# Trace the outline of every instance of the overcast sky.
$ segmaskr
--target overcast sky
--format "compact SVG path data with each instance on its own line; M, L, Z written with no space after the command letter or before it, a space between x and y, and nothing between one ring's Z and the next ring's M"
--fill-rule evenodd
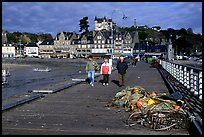
M106 16L107 18L111 18L120 26L130 26L134 25L134 19L136 19L137 26L146 25L150 27L155 26L159 26L163 29L174 28L172 29L177 29L186 28L184 29L192 28L194 33L202 34L202 2L2 2L2 29L11 32L18 31L22 32L39 33L41 32L46 33L51 33L54 38L58 32L64 31L74 31L79 34L79 20L83 18L84 16L88 16L88 19L90 27L89 30L94 30L94 19L96 15L99 18ZM127 19L124 20L122 19L123 15L127 16Z

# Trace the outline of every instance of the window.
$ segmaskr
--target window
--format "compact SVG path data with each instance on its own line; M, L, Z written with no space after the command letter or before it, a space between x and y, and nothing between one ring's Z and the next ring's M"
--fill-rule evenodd
M103 45L105 42L103 39L102 41Z
M99 43L101 43L100 39L98 42Z
M86 45L82 45L82 48L86 48Z
M97 36L97 39L101 39L101 36Z

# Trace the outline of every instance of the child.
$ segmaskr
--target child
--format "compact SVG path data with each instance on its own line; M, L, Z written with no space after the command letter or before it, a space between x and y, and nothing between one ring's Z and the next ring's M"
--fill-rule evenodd
M109 81L109 76L111 73L111 66L109 62L108 63L108 59L105 59L103 64L101 66L100 72L103 76L103 86L108 85Z

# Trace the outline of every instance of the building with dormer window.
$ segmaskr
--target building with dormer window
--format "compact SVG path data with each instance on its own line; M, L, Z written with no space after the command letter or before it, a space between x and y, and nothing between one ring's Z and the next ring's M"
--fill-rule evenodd
M93 46L93 36L90 36L82 35L78 38L80 39L77 39L73 40L72 45L73 43L73 47L77 47L74 49L76 50L76 54L74 54L78 57L87 57L91 52L91 50Z
M59 33L58 33L54 41L54 50L55 54L59 57L69 57L70 55L71 54L75 52L75 48L71 45L73 40L78 39L78 37L76 33L74 32L61 32Z
M42 58L50 58L51 56L54 52L54 40L52 39L50 40L45 40L41 43L38 45L39 49L39 56Z
M108 19L104 16L103 18L97 18L95 15L94 24L94 29L95 31L99 31L103 30L110 31L111 27L111 25L112 23L114 27L116 24L111 20L113 19Z

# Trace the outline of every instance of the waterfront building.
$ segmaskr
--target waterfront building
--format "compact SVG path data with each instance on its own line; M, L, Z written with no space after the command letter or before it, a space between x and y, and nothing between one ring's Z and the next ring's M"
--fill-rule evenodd
M3 44L2 47L2 58L15 58L16 54L16 49L14 45L10 44Z
M93 40L94 42L93 47L91 51L91 54L94 56L98 57L102 57L106 55L111 55L112 46L111 48L111 46L110 31L104 30L100 30L102 31L94 31L94 35Z
M80 35L78 39L73 40L72 44L73 46L72 46L74 50L74 47L76 47L75 50L74 55L77 57L87 57L90 53L91 55L91 50L93 46L93 36L81 35Z
M25 50L24 51L26 56L31 57L38 57L39 54L38 49L39 48L37 44L35 43L30 43L25 46Z
M114 57L112 58L118 58L122 53L123 55L123 40L124 42L123 38L123 34L120 32L116 32L115 36L115 40L114 53Z
M75 53L76 51L75 52L75 47L71 47L73 46L71 45L73 40L78 39L78 37L76 33L74 32L62 32L58 33L54 41L54 50L55 54L59 57L70 57L70 55Z
M50 58L54 53L54 40L52 39L50 40L45 40L41 43L38 45L39 49L39 57L42 58Z
M138 34L134 32L133 33L125 32L123 36L123 47L122 45L123 49L123 55L128 56L133 56L133 50L135 42L133 42L133 38L137 38L134 36Z

